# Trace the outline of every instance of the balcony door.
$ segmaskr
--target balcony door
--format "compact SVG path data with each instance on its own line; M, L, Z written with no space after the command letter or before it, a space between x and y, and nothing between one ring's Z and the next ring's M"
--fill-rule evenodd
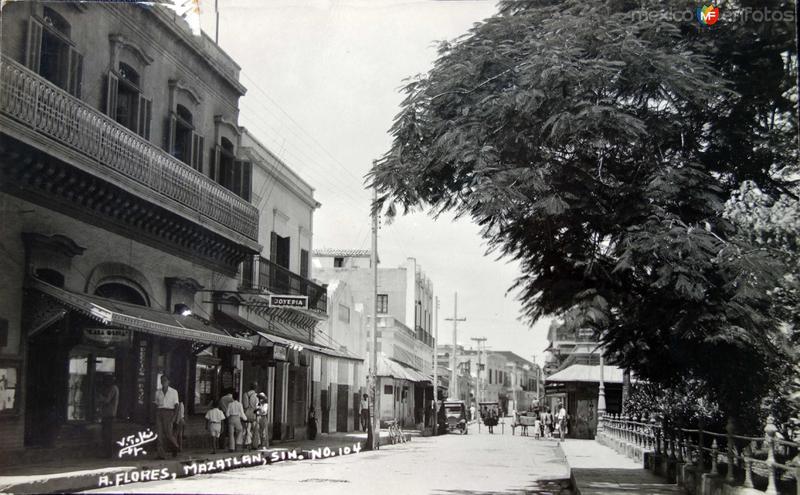
M272 266L271 281L271 290L285 294L289 294L291 289L290 256L290 237L283 237L272 231L270 246L270 259L276 266Z

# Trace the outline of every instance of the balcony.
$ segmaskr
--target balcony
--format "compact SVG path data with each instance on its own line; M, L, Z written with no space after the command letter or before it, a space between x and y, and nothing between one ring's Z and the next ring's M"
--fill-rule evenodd
M308 296L308 309L317 313L327 314L327 289L263 257L245 259L242 265L242 287L248 289L253 289L274 294ZM253 281L253 278L257 274L258 279Z
M85 103L69 94L10 58L3 55L0 59L0 121L5 134L57 158L90 175L180 217L182 221L164 220L162 224L171 223L177 227L168 227L164 235L174 239L178 234L168 232L170 228L187 231L186 221L197 224L224 240L210 240L209 244L231 241L257 251L258 210L251 204ZM125 199L119 202L130 209L131 199ZM72 181L79 184L88 181L84 176ZM195 242L200 234L192 232Z

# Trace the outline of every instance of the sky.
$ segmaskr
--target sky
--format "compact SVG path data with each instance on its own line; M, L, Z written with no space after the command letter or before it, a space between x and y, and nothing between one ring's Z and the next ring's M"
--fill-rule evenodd
M400 91L404 79L428 71L436 57L436 41L453 39L496 12L494 0L218 0L219 22L219 45L243 68L239 79L249 90L240 103L240 122L316 189L315 196L322 205L314 215L314 248L371 248L369 209L371 191L364 189L364 174L391 145L390 127L404 97ZM486 245L472 220L444 216L435 220L423 211L397 217L390 225L382 220L377 244L382 267L396 267L413 256L433 283L435 295L440 299L439 344L452 344L452 323L443 320L454 315L454 294L458 291L458 316L467 320L458 324L458 343L470 346L472 337L487 337L486 349L510 350L527 359L543 363L548 321L539 321L532 327L520 320L520 306L515 293L506 293L520 272L518 264L497 259L496 255L486 256ZM201 1L201 26L213 39L215 20L213 0Z

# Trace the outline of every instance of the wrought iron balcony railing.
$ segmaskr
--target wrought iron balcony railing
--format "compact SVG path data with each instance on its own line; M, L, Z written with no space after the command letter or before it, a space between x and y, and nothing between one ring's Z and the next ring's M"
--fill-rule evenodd
M258 211L253 205L134 133L102 113L64 91L7 56L1 56L0 61L0 113L30 129L53 140L99 165L98 170L110 169L188 208L194 212L215 222L217 230L236 232L255 242L258 232ZM169 207L168 201L163 206Z
M260 290L275 294L308 296L308 308L314 311L327 314L327 289L263 257L249 258L244 261L242 267L242 287ZM257 281L252 278L257 271L258 277ZM254 271L254 263L259 264Z

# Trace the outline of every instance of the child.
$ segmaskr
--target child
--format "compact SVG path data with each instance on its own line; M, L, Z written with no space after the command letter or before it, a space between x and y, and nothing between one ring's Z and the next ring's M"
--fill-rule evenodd
M225 416L221 410L212 403L205 416L208 431L211 437L212 449L212 454L216 454L216 449L221 433L222 422L225 418Z
M540 419L536 418L534 422L534 439L538 440L541 436L541 423Z

